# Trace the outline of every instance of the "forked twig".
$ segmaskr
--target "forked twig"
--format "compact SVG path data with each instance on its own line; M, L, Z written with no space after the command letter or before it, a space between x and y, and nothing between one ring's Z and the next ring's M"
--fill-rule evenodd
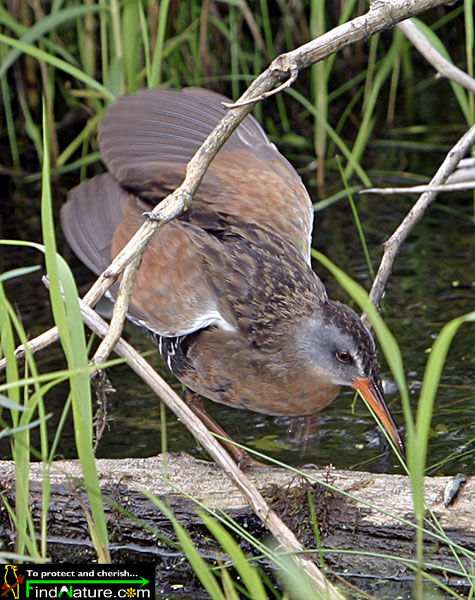
M106 361L114 346L121 336L126 316L138 266L142 255L138 255L132 262L125 267L121 281L120 287L114 304L114 308L108 331L96 351L92 360L93 363L99 365Z
M256 98L267 93L287 78L343 48L351 44L368 38L378 32L391 27L401 21L440 5L445 4L447 0L373 0L367 13L337 27L293 51L278 56L264 72L258 76L242 96L211 133L187 165L185 178L181 186L163 200L153 211L153 218L144 223L124 248L115 258L107 270L101 274L83 299L87 305L94 306L110 287L117 277L130 262L140 255L151 237L162 224L174 218L189 205L209 165L223 144L251 110ZM58 340L58 328L53 328L29 342L30 351L35 352ZM21 345L16 352L18 359L24 355L24 349ZM6 362L4 358L0 363L0 370L5 368ZM116 318L119 322L122 317L118 314Z
M395 259L402 245L412 230L439 194L436 190L423 193L391 236L385 243L383 256L370 293L370 299L378 307L391 274ZM429 186L437 186L444 183L471 147L475 142L475 125L473 125L457 142L449 152L431 181Z
M294 83L298 76L299 72L293 65L289 65L289 71L290 75L289 78L277 87L271 90L264 92L257 96L246 100L239 100L234 103L223 102L223 106L229 109L255 104L284 90L290 87Z

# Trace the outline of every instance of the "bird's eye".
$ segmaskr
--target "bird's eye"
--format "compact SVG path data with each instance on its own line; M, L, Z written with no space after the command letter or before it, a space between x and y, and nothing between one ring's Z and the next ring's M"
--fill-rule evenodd
M337 353L336 354L338 359L342 362L346 363L351 361L352 359L351 354L348 352L343 350L341 351L337 351Z

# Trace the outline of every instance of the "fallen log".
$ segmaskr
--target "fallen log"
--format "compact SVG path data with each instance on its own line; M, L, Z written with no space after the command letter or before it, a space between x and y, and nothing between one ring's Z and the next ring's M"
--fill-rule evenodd
M365 552L414 559L415 535L409 479L405 476L311 468L305 469L305 478L281 468L250 469L248 474L272 506L308 548L316 548L315 531L309 515L309 492L315 507L326 569L331 572L353 578L412 579L412 570L402 563L392 559L361 554ZM142 488L166 501L180 522L185 526L203 555L213 561L217 550L210 542L209 536L196 513L197 505L180 491L185 492L210 508L223 510L257 537L267 535L239 492L217 465L182 454L167 455L166 470L161 456L142 459L99 459L97 464L106 506L113 562L154 562L163 576L159 584L171 584L166 574L183 582L183 574L176 566L183 562L180 550L166 543L165 538L174 539L173 528L161 512L142 493ZM48 550L54 562L90 562L95 558L84 514L87 497L80 484L82 476L78 460L62 460L51 464L51 498L48 522ZM453 542L468 550L475 551L474 478L468 478L452 506L444 506L444 491L452 477L427 477L425 483L427 504L443 530ZM441 538L426 535L426 551L430 556L430 563L440 568L431 571L451 586L463 585L467 581L451 572L461 569L450 548ZM34 463L30 471L31 508L35 523L39 520L41 505L42 464ZM9 503L14 503L14 463L0 460L0 486ZM14 534L7 512L3 506L0 510L0 543L3 550L13 550ZM340 490L329 489L311 481L311 476ZM469 561L462 560L470 573Z

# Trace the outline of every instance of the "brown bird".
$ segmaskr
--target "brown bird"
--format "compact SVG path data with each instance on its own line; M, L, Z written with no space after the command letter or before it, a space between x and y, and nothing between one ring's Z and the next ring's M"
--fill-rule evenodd
M328 298L324 285L310 267L310 244L313 216L313 205L296 171L269 140L258 122L249 115L231 136L212 163L189 209L159 229L149 242L136 277L128 317L152 337L172 373L191 391L225 405L271 415L313 416L333 401L342 385L352 387L362 393L401 452L404 447L378 384L378 367L374 340L356 313L347 306ZM191 88L180 91L163 89L143 90L134 95L121 97L110 107L99 127L99 148L108 173L85 181L71 191L61 213L62 228L69 243L80 259L97 274L103 271L145 220L145 213L183 182L186 164L225 113L222 102L229 99L208 90ZM195 398L191 404L209 426L217 427Z

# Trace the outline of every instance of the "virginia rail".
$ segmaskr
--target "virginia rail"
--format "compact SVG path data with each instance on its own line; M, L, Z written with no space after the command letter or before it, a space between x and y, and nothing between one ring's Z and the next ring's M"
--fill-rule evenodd
M249 115L231 136L212 163L189 209L159 229L147 245L135 282L128 317L150 334L171 371L189 390L223 404L271 415L306 416L316 414L333 401L342 384L360 391L379 418L395 445L403 452L403 445L378 384L376 349L373 338L356 313L345 305L329 299L323 284L310 267L310 240L313 217L312 203L296 171L269 140L258 122ZM85 181L71 191L60 215L66 238L77 255L95 273L103 272L147 217L143 215L182 182L187 162L225 113L225 97L205 89L189 88L181 91L164 89L146 90L119 98L109 109L99 128L99 148L108 173Z

